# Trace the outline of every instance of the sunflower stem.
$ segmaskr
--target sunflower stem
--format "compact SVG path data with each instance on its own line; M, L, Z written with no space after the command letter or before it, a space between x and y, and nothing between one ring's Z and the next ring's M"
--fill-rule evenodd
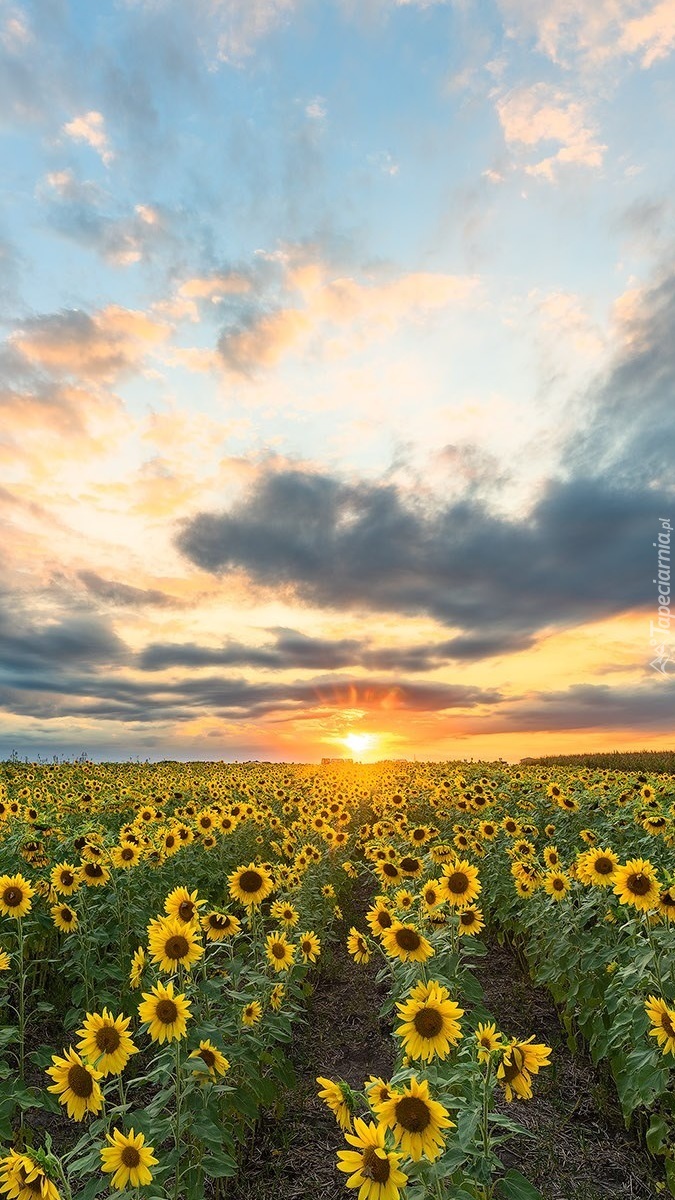
M179 1200L179 1192L181 1175L180 1168L181 1122L181 1103L182 1099L181 1084L181 1039L177 1037L175 1049L175 1094L176 1098L175 1111L175 1139L176 1160L174 1194L174 1200Z
M26 975L24 957L24 939L22 918L18 917L17 922L18 954L19 958L19 979L18 1012L19 1052L19 1069L20 1083L24 1085L25 1063L25 981Z

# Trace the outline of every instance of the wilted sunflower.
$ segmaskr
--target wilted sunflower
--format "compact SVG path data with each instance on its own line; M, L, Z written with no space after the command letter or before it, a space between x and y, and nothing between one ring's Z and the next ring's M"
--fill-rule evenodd
M205 951L196 939L193 927L185 924L178 918L167 917L152 921L148 927L148 946L152 962L158 965L160 970L166 973L175 973L180 965L189 971L202 956Z
M247 907L260 904L274 889L272 878L266 868L250 863L248 867L240 867L228 876L230 896Z
M76 929L78 925L78 920L76 912L69 906L63 902L50 907L52 918L56 927L60 932L69 933Z
M80 1040L76 1045L81 1054L93 1063L103 1078L111 1074L120 1074L133 1054L138 1052L128 1031L131 1018L120 1015L114 1018L106 1007L101 1014L87 1014L82 1028L77 1031Z
M469 906L459 911L458 932L459 935L468 935L472 936L481 932L485 924L481 910L474 906Z
M36 1196L42 1200L61 1200L60 1194L56 1186L46 1173L42 1165L38 1164L27 1154L11 1150L8 1155L0 1159L0 1191L17 1200L32 1200Z
M200 1058L209 1070L207 1075L200 1070L193 1073L202 1077L206 1083L209 1078L214 1079L219 1075L223 1076L230 1067L230 1063L220 1051L208 1039L200 1041L199 1048L191 1052L189 1058Z
M358 964L365 964L370 960L371 954L364 936L355 927L351 927L349 933L347 941L347 949L350 954Z
M27 880L19 873L13 876L5 875L0 876L0 913L16 918L23 918L32 908L31 897L35 894L35 890Z
M496 1023L479 1023L478 1027L475 1033L475 1038L478 1044L477 1056L479 1062L489 1062L491 1054L503 1049L502 1034L496 1030Z
M337 1169L349 1175L346 1186L352 1189L359 1188L358 1200L399 1200L401 1189L407 1185L407 1176L399 1169L398 1165L402 1156L385 1149L385 1129L357 1118L354 1123L355 1134L346 1134L346 1139L356 1149L339 1151Z
M208 941L219 942L234 936L240 932L241 924L238 918L226 913L225 914L213 911L201 918L201 925Z
M241 1019L243 1024L247 1026L252 1026L256 1024L260 1021L262 1014L262 1005L257 1001L252 1001L243 1008Z
M668 1007L664 1000L651 995L645 1003L645 1009L653 1027L650 1031L650 1036L656 1037L658 1043L661 1047L664 1055L669 1053L675 1055L675 1009Z
M153 1177L149 1168L157 1164L158 1160L154 1156L154 1146L145 1145L145 1136L141 1133L135 1134L133 1127L127 1135L116 1129L112 1135L105 1134L110 1145L101 1149L100 1153L102 1162L101 1169L104 1173L114 1173L110 1186L121 1191L129 1185L134 1188L148 1185Z
M167 896L164 903L164 910L167 916L176 918L185 925L191 926L197 923L199 919L199 908L205 905L207 901L198 899L198 889L190 892L184 887L176 887Z
M69 895L74 893L79 887L81 882L79 876L78 869L72 865L64 861L55 866L50 875L51 883L58 892L64 895Z
M465 860L455 860L454 862L446 864L443 869L443 874L440 881L443 897L453 906L463 907L473 902L477 897L481 890L477 869Z
M266 956L276 971L286 970L290 968L293 962L296 946L288 942L285 933L272 933L267 936L266 941Z
M181 1038L186 1035L186 1022L192 1015L189 1010L192 1003L182 994L174 994L173 981L165 985L159 981L149 993L142 993L143 1001L138 1008L140 1020L148 1026L148 1033L152 1040L161 1043Z
M316 1077L316 1082L322 1085L318 1095L333 1113L341 1128L347 1130L352 1130L352 1116L353 1100L348 1085L334 1082L324 1077Z
M622 904L631 904L639 910L645 911L658 906L660 889L655 869L650 861L641 859L628 860L625 866L618 867L616 871L615 882L613 890Z
M305 962L315 963L321 951L321 945L320 940L316 934L312 931L307 931L299 936L299 948Z
M515 1095L519 1099L532 1099L531 1076L539 1073L540 1067L550 1066L549 1057L552 1052L550 1048L543 1044L533 1044L533 1036L525 1041L512 1040L503 1050L500 1062L497 1069L497 1077L504 1087L507 1101L511 1101Z
M49 1092L57 1094L61 1104L66 1105L68 1116L80 1122L88 1112L98 1113L104 1103L98 1080L103 1077L101 1072L85 1063L71 1046L63 1057L52 1055L52 1066L45 1071L54 1079L54 1083L47 1088Z
M459 1020L465 1011L449 998L449 990L437 981L420 981L410 992L407 1000L397 1004L398 1015L403 1023L395 1030L396 1035L402 1039L405 1053L412 1059L429 1061L435 1056L445 1060L452 1046L457 1044L462 1036Z
M407 925L397 921L392 927L384 932L382 936L382 944L387 954L391 957L399 958L403 962L424 962L435 953L431 944L413 925Z
M394 1092L391 1098L373 1106L382 1124L392 1129L397 1144L405 1155L418 1162L423 1156L432 1161L438 1157L444 1148L445 1135L443 1131L456 1127L444 1106L431 1098L427 1081L412 1077L402 1092Z

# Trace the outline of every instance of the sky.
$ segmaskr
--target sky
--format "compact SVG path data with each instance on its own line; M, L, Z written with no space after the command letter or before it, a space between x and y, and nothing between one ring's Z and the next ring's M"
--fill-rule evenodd
M675 2L669 0L163 0L0 0L0 756L305 761L350 754L360 759L497 759L579 751L673 747L675 652L669 601L670 528L675 522L675 186Z

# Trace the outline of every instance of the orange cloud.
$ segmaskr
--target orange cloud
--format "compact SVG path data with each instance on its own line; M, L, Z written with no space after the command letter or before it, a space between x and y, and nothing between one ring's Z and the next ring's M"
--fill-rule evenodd
M506 142L534 148L543 142L560 143L557 152L525 167L526 173L552 181L559 166L573 164L594 168L602 166L605 145L597 141L595 131L585 112L584 106L580 101L548 84L538 83L532 86L515 89L498 101L497 111Z
M91 316L80 310L65 310L61 313L35 318L10 338L10 345L32 364L56 375L70 375L84 379L110 381L141 362L146 354L166 338L170 331L169 326L150 317L142 312L111 305Z
M90 111L80 116L76 117L64 125L62 132L75 141L83 141L98 153L105 165L109 165L114 156L109 144L105 127L105 121L103 115L97 111Z

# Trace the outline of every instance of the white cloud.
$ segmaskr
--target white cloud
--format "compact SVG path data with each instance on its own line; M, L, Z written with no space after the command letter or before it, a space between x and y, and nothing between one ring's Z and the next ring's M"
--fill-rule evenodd
M114 156L109 144L105 128L105 121L103 115L99 112L93 110L74 118L63 126L62 132L74 140L85 142L98 153L105 165L109 165Z
M601 167L606 146L598 141L594 125L587 115L583 101L548 84L538 83L529 87L516 88L497 101L497 111L507 144L529 148L539 147L541 143L558 143L557 152L525 165L526 173L553 181L558 167L569 163L594 168Z

